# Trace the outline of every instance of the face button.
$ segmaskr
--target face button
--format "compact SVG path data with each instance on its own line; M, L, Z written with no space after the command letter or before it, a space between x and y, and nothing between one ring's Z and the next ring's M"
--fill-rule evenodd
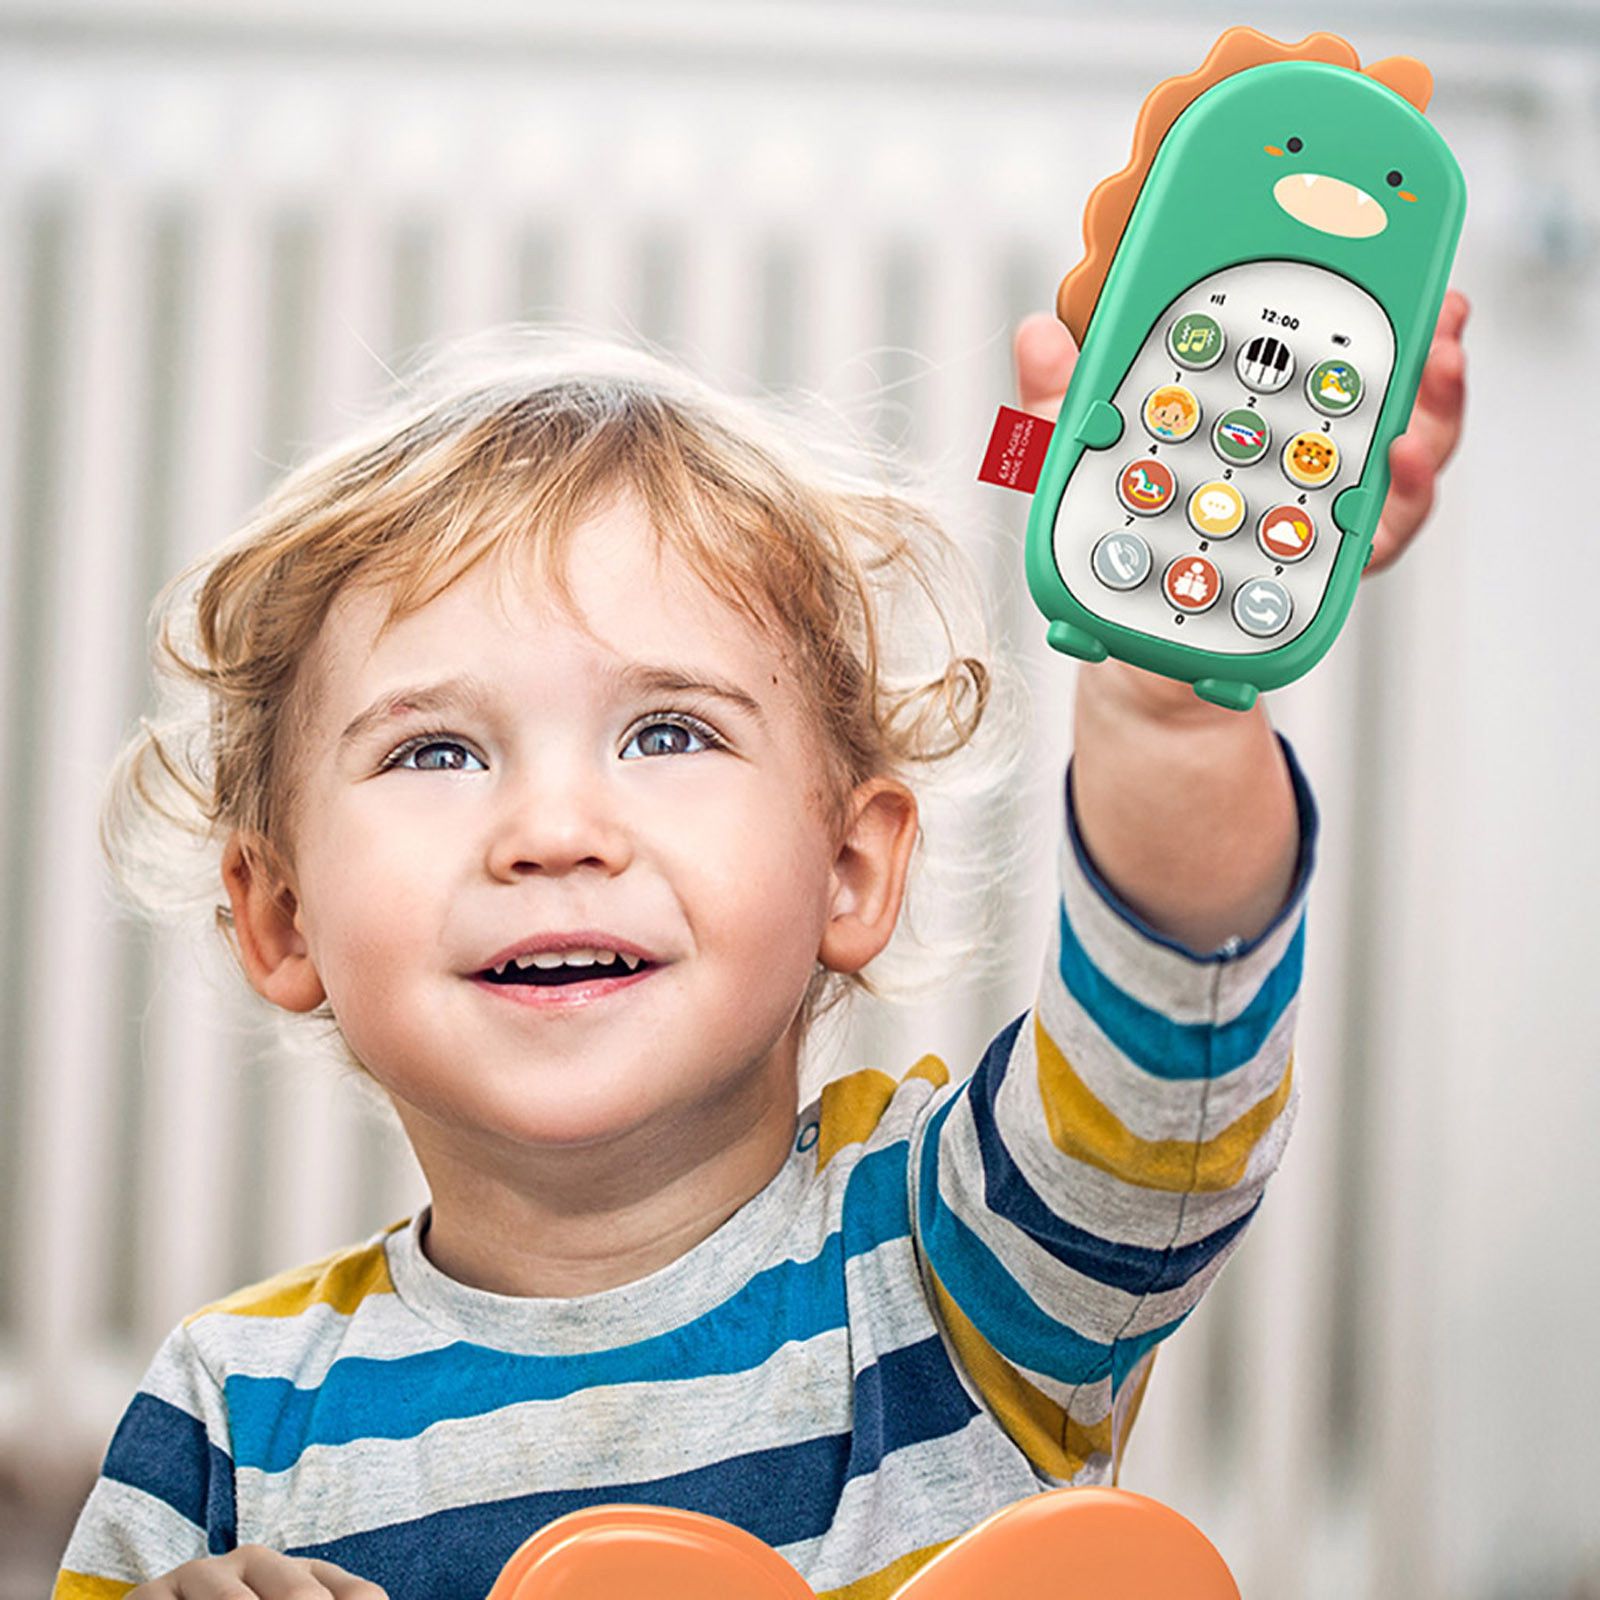
M1180 442L1188 438L1198 427L1201 419L1201 409L1198 399L1190 389L1177 383L1159 386L1146 397L1141 414L1145 430L1160 442Z
M1177 492L1175 474L1164 464L1151 456L1134 461L1124 468L1119 478L1117 491L1120 501L1131 513L1147 516L1156 515L1165 509Z

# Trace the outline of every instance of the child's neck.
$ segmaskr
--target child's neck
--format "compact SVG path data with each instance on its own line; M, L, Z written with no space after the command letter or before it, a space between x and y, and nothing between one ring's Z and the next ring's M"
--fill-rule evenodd
M566 1298L597 1293L649 1276L693 1249L771 1182L790 1154L795 1128L795 1087L789 1082L759 1096L765 1104L734 1103L696 1125L696 1148L662 1160L668 1142L650 1130L653 1162L645 1165L634 1152L618 1148L594 1160L592 1151L561 1153L589 1158L582 1167L570 1158L557 1179L547 1162L534 1182L525 1168L510 1170L485 1160L481 1149L465 1150L456 1130L442 1130L410 1109L397 1106L429 1183L433 1207L422 1245L431 1264L459 1283L505 1296Z

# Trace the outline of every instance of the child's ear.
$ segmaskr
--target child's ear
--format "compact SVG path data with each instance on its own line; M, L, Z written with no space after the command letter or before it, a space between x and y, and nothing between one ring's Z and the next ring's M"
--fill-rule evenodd
M898 920L909 863L919 828L916 798L904 785L887 778L874 778L859 786L852 797L851 821L834 863L829 915L817 957L830 971L858 972L887 945Z
M324 1000L327 994L314 968L300 924L297 899L279 871L268 865L277 858L263 841L236 831L229 839L222 858L222 875L233 910L233 924L242 962L253 987L266 998L292 1012L309 1012Z

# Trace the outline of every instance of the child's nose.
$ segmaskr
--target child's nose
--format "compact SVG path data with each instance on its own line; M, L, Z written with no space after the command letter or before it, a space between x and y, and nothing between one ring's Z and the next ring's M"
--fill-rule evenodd
M492 822L487 864L493 876L510 878L530 872L561 873L587 864L612 873L621 871L632 858L632 836L613 793L597 775L575 763L564 769L547 769L505 789Z

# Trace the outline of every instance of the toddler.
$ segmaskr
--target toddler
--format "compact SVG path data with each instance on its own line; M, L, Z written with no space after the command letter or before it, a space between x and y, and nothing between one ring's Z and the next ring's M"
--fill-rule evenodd
M877 1600L987 1515L1046 1487L1113 1482L1155 1357L1235 1249L1281 1156L1297 1103L1291 1052L1317 812L1292 751L1257 710L1241 716L1115 661L1083 670L1056 857L1059 885L1035 1001L971 1061L855 1070L802 1097L803 1052L825 1014L878 982L922 861L924 801L966 759L998 789L1019 750L1013 677L958 633L980 586L920 497L740 402L641 352L522 338L492 361L442 360L363 431L290 473L233 539L167 585L158 648L176 710L132 738L109 778L102 836L131 904L177 914L188 860L242 975L281 1015L322 1032L405 1129L430 1201L368 1239L197 1309L166 1336L120 1422L64 1555L54 1600L336 1596L343 1600L480 1600L517 1547L552 1517L599 1502L652 1502L727 1518L775 1546L823 1597ZM1071 361L1064 329L1023 331L1022 378L1059 399Z

